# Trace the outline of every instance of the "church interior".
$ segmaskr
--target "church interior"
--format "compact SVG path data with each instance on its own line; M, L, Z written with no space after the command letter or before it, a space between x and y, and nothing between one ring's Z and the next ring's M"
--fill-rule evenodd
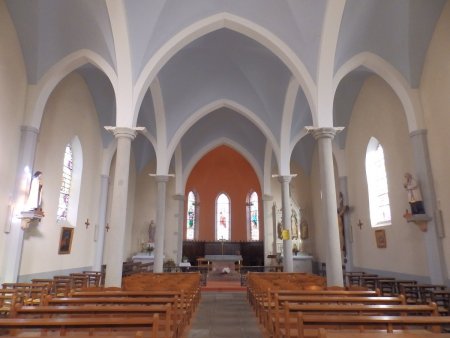
M136 266L154 276L172 271L241 274L248 271L247 288L274 282L249 276L254 271L307 274L321 287L349 288L356 274L426 285L439 285L446 295L447 316L450 302L450 166L448 126L450 122L450 1L446 0L209 0L72 0L0 0L0 254L0 284L8 285L92 272L101 274L103 288L123 288ZM257 295L248 298L263 324L268 319ZM173 282L192 287L198 275ZM270 325L271 337L284 336ZM199 299L194 295L192 315ZM143 284L131 278L130 285Z

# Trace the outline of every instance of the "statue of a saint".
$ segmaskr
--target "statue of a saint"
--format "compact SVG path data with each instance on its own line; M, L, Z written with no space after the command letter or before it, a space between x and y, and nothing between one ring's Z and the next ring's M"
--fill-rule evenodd
M421 192L418 181L411 174L406 172L404 176L405 180L403 185L407 192L408 196L408 201L410 205L411 209L411 214L425 214L423 202Z
M43 186L42 181L42 172L38 171L36 171L33 176L31 182L29 194L25 205L24 211L33 211L42 210L42 190Z
M152 219L149 225L148 235L149 237L149 243L154 243L155 241L155 233L156 229L155 224L153 220Z
M294 210L296 209L291 209L291 238L294 239L298 239L298 221L297 212Z

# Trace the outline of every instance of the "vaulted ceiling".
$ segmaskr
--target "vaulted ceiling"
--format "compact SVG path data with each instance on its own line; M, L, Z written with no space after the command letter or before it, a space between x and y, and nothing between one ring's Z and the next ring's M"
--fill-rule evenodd
M275 153L286 133L292 145L292 159L309 172L314 142L310 136L298 137L304 127L314 124L313 109L306 93L301 85L290 93L294 97L291 116L286 124L286 104L295 74L292 66L277 50L288 50L293 60L298 60L315 85L324 59L332 62L332 76L356 54L368 52L382 58L402 75L412 88L418 87L428 45L445 0L208 0L32 0L5 0L19 37L30 85L39 83L52 68L74 52L88 49L104 60L116 73L120 82L125 63L131 84L137 83L153 58L164 51L175 37L208 20L212 22L208 31L188 38L158 69L139 106L136 125L146 127L148 136L140 135L132 145L139 170L158 156L157 143L163 142L169 149L173 141L180 150L183 166L188 167L209 149L224 143L234 146L250 160L256 171L264 169L268 144ZM116 112L117 93L106 74L93 64L87 63L76 69L84 78L92 94L101 126L114 125L120 112ZM372 72L361 66L345 76L334 94L334 126L347 126L353 104L364 81ZM238 19L234 22L225 24L211 20L223 12ZM102 129L104 146L114 138ZM340 146L345 145L345 132L336 139ZM249 24L236 28L241 21ZM323 44L326 39L332 40L327 46Z

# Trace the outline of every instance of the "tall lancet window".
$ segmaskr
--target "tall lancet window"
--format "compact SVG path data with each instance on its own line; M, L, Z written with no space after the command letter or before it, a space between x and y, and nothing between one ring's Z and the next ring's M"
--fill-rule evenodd
M249 196L247 204L248 208L247 212L248 218L248 224L249 232L250 236L249 236L251 241L258 241L259 239L259 228L258 205L258 195L256 192L252 192Z
M230 200L228 196L223 193L218 196L216 203L216 240L226 240L226 241L230 240Z
M63 164L62 180L60 188L58 208L57 211L57 221L63 221L67 220L68 216L70 196L71 190L73 171L73 156L72 147L70 143L66 145L64 157Z
M368 186L370 214L371 223L372 227L387 225L391 225L391 215L386 171L383 147L381 145L378 140L372 137L368 144L366 154L366 173Z
M197 204L198 206L196 195L193 191L189 191L187 201L186 234L186 239L189 240L193 240L195 239L195 235L197 224Z

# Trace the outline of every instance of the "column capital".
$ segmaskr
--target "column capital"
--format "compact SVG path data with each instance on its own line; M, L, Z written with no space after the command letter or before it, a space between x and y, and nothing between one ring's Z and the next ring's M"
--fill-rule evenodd
M155 178L156 182L168 182L168 181L171 176L169 175L150 175L153 176Z
M318 128L314 127L305 127L307 133L312 135L316 140L323 138L329 138L332 140L335 136L338 133L344 129L344 127L322 127Z
M106 126L104 127L107 131L111 131L114 135L116 139L121 138L128 138L132 140L134 140L136 136L138 131L142 132L146 129L143 127L134 127L136 128L124 127Z
M273 196L271 195L265 194L262 196L262 200L265 201L271 201L273 200Z
M174 200L183 201L185 200L185 196L181 194L175 194L173 197Z
M291 175L279 175L278 177L278 181L281 183L289 183L291 180L293 176Z
M39 129L36 128L31 126L23 125L22 125L20 129L21 129L21 132L29 132L37 134L39 134Z
M409 133L411 134L409 134L411 138L419 135L427 135L427 129L419 129L415 130L411 132Z

